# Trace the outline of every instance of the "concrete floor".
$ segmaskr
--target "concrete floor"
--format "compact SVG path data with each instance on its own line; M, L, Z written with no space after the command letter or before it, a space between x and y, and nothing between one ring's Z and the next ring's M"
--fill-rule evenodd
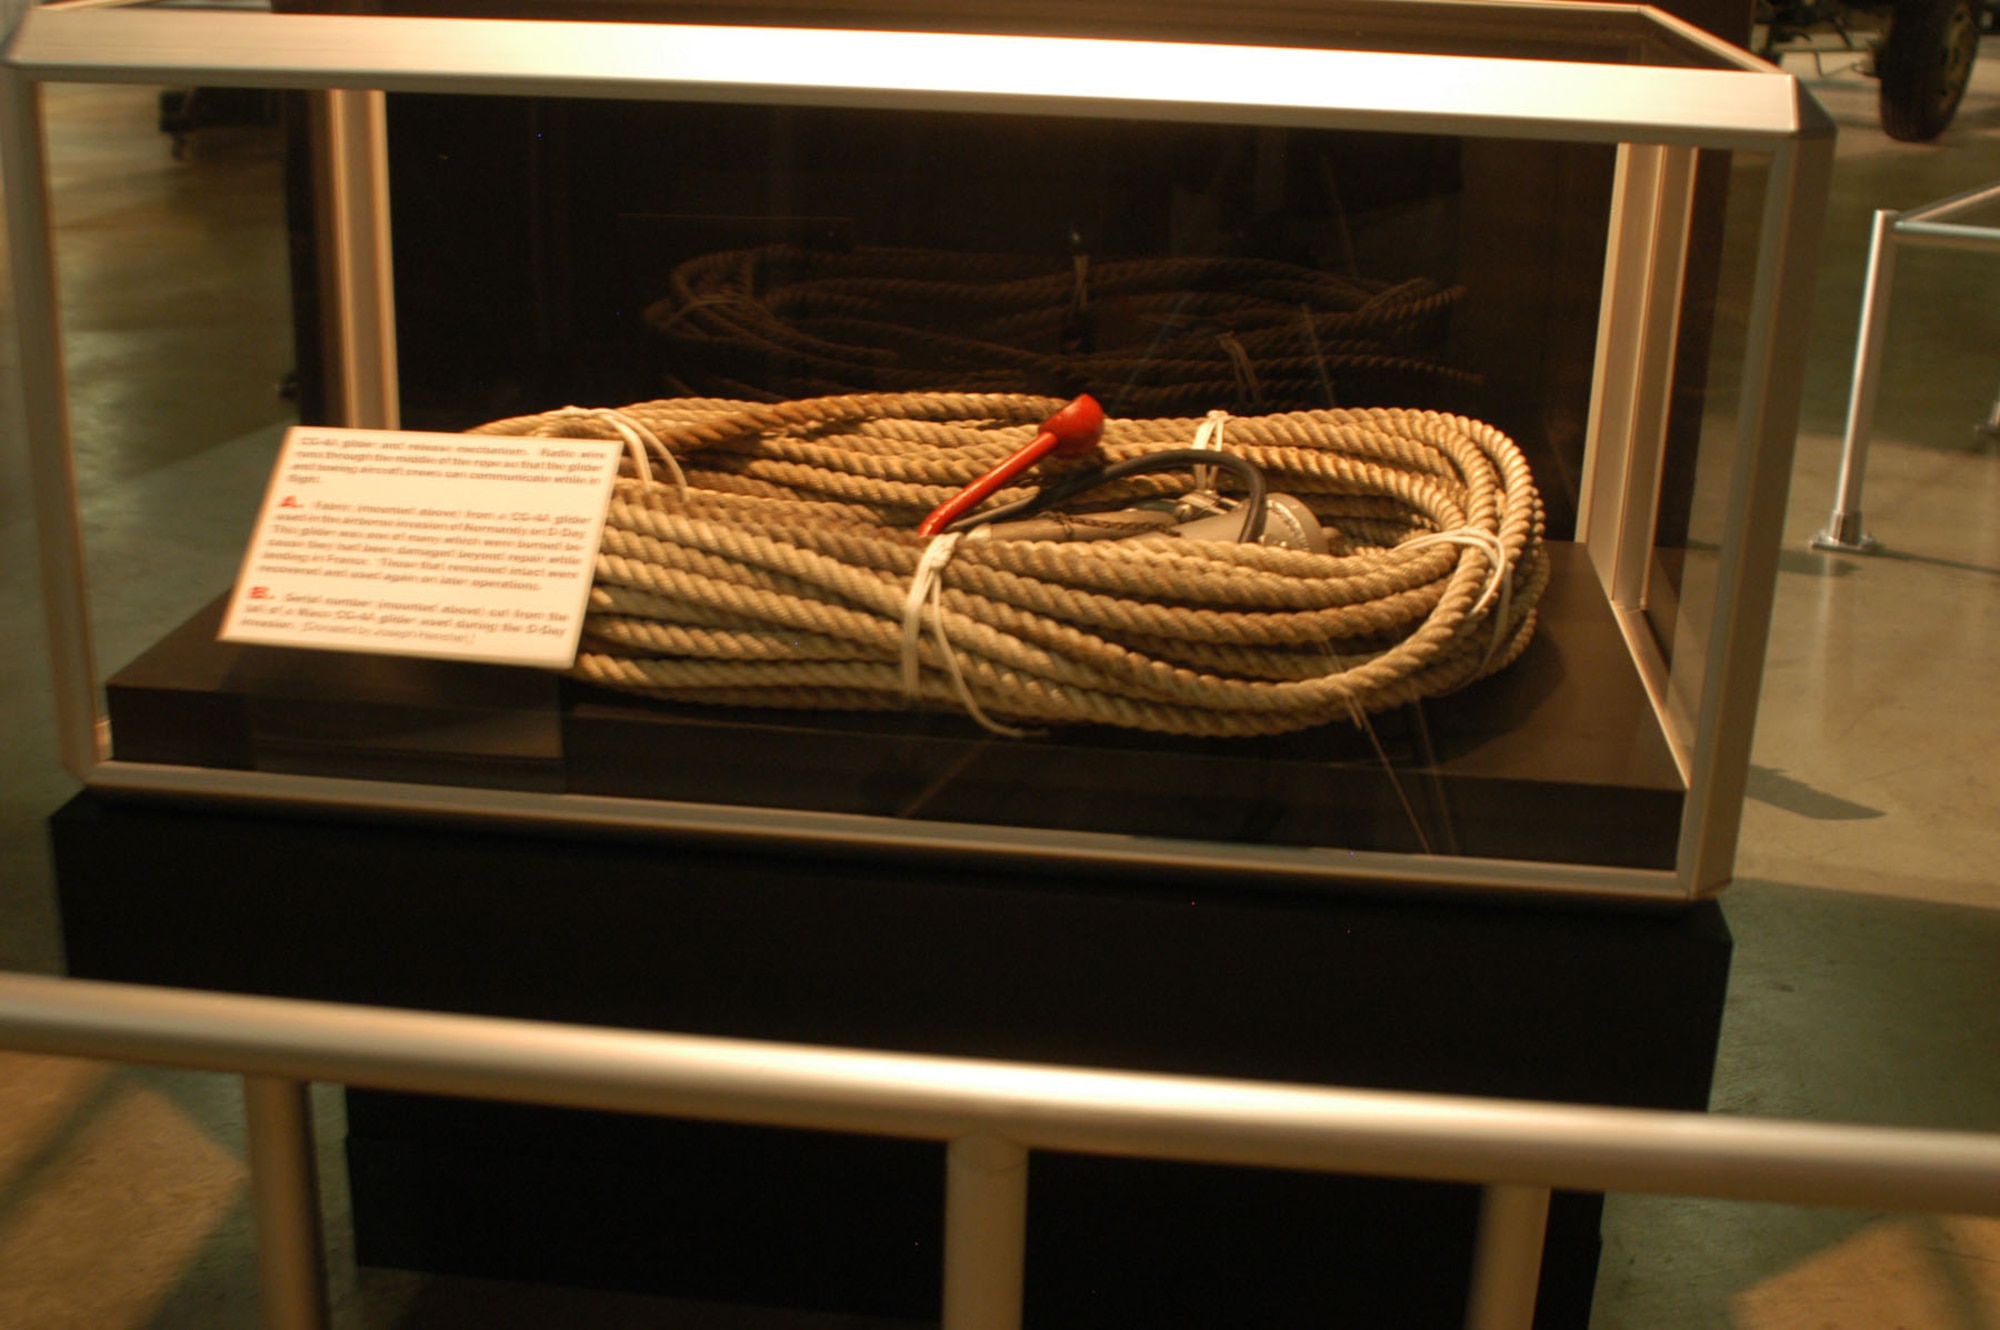
M1794 60L1843 124L1810 356L1805 413L1739 868L1725 906L1738 947L1713 1106L1731 1113L2000 1131L2000 818L1993 813L2000 712L1988 695L2000 624L2000 450L1973 437L2000 381L2000 258L1923 251L1904 256L1865 509L1883 552L1865 560L1807 551L1830 506L1870 209L1913 206L2000 177L2000 50L1988 56L1956 125L1937 146L1892 144L1874 124L1873 86L1851 71ZM223 129L198 134L186 161L171 158L146 90L54 88L51 99L79 443L103 666L117 666L230 577L287 408L275 385L290 361L276 147L268 134ZM0 1327L211 1329L256 1323L238 1104L223 1079L0 1055ZM1610 1201L1595 1323L1598 1330L1733 1326L1748 1330L1987 1330L2000 1325L2000 1224L1619 1197ZM41 822L72 790L54 755L10 368L0 458L0 624L0 967L54 972L61 958ZM333 1276L341 1327L700 1326L807 1330L836 1323L823 1318L355 1271L337 1163L338 1096L320 1094Z
M1832 509L1872 210L1914 207L2000 178L2000 53L1987 52L1957 122L1936 145L1902 145L1883 136L1875 119L1875 86L1837 58L1788 60L1842 126L1818 285L1804 408L1736 879L1723 903L1738 944L1712 1105L1718 1112L1993 1131L2000 1126L2000 824L1995 805L2000 714L1987 689L2000 630L2000 447L1974 438L2000 384L2000 257L1911 250L1901 255L1863 510L1883 550L1868 559L1810 552ZM1608 1204L1595 1330L1734 1326L1746 1330L1976 1330L2000 1323L2000 1222L1944 1221L1620 1196Z

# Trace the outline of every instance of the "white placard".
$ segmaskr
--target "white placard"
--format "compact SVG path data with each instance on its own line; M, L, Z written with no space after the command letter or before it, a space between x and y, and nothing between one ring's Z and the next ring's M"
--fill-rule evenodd
M288 431L220 633L224 641L565 668L575 659L605 513L623 444L615 440L535 439L297 426Z

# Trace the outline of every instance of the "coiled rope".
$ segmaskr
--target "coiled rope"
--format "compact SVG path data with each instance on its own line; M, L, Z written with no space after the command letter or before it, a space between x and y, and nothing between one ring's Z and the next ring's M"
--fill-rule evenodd
M1421 278L1393 283L1348 277L1276 261L1227 256L1079 262L1067 269L1032 258L869 247L840 251L770 246L700 256L674 270L667 295L647 310L646 319L667 338L679 390L765 400L821 394L935 390L1095 395L1119 415L1158 415L1226 405L1247 412L1413 399L1437 384L1474 381L1430 354L1444 338L1444 315L1465 293Z
M1271 488L1300 498L1327 528L1330 553L1155 535L1077 543L918 537L911 528L932 508L1027 440L1061 401L1024 395L934 394L847 395L772 404L677 398L603 411L561 411L494 422L475 433L625 439L675 480L621 479L608 514L575 675L596 684L689 702L813 709L892 709L916 703L966 711L998 730L1013 724L1107 724L1165 733L1220 736L1277 733L1350 718L1456 689L1512 661L1527 646L1547 572L1540 501L1519 451L1495 428L1460 417L1409 410L1323 410L1227 420L1226 447L1263 471ZM1107 463L1186 447L1204 421L1111 419L1100 448ZM1186 475L1136 475L1090 492L1090 506L1106 510L1186 491ZM1034 493L1019 486L993 496L999 506Z

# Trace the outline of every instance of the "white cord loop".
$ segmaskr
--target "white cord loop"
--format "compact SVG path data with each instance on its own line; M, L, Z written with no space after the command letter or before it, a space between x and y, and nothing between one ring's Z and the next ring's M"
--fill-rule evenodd
M1225 429L1230 412L1218 409L1211 410L1196 431L1191 447L1195 450L1223 451ZM1197 466L1192 471L1194 487L1199 491L1213 491L1216 468L1209 466Z
M1422 535L1401 543L1399 549L1421 549L1432 545L1447 544L1480 550L1488 560L1487 578L1468 615L1468 619L1476 619L1498 600L1498 610L1492 617L1495 631L1481 666L1482 671L1490 665L1501 644L1511 608L1513 573L1505 544L1496 533L1471 528L1459 528L1453 530Z
M921 634L924 620L927 616L952 689L971 718L990 732L1012 738L1028 737L1032 731L1011 727L991 719L977 703L965 678L945 629L942 599L942 574L964 533L952 532L933 537L920 558L904 602L901 629L901 677L904 696L912 706L922 703L920 659Z
M917 565L904 602L901 629L901 678L904 697L913 706L921 701L919 650L925 607L941 589L942 573L963 534L954 532L935 536L927 546Z
M610 426L624 441L636 475L643 488L650 489L656 485L649 462L650 454L656 452L666 465L679 497L685 502L689 496L689 484L678 460L657 434L642 422L614 408L582 408L571 405L548 414L554 420L588 419L602 421Z
M1239 393L1257 412L1263 410L1263 391L1252 359L1241 341L1232 330L1218 335L1218 342L1228 357Z

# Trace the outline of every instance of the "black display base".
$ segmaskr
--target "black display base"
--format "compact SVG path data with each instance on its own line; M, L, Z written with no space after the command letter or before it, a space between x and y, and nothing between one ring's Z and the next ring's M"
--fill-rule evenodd
M1374 741L1346 722L1267 738L1198 739L1080 726L1001 743L962 716L937 713L824 713L670 705L598 690L531 669L218 643L219 600L115 675L107 687L116 757L131 761L768 807L1001 826L1224 842L1519 859L1672 871L1683 814L1683 783L1627 646L1584 550L1555 542L1535 639L1513 665L1461 692L1376 716Z
M1173 890L1141 882L765 854L632 840L347 821L83 796L52 820L69 965L77 976L770 1039L1235 1077L1685 1109L1706 1107L1731 945L1714 904L1645 912L1352 895ZM360 1256L369 1263L860 1312L935 1315L943 1158L934 1145L352 1093L350 1153ZM1032 1166L1028 1297L1031 1325L1457 1325L1461 1321L1475 1193L1463 1188L1046 1155ZM1596 1260L1596 1198L1557 1198L1539 1326L1586 1326Z

